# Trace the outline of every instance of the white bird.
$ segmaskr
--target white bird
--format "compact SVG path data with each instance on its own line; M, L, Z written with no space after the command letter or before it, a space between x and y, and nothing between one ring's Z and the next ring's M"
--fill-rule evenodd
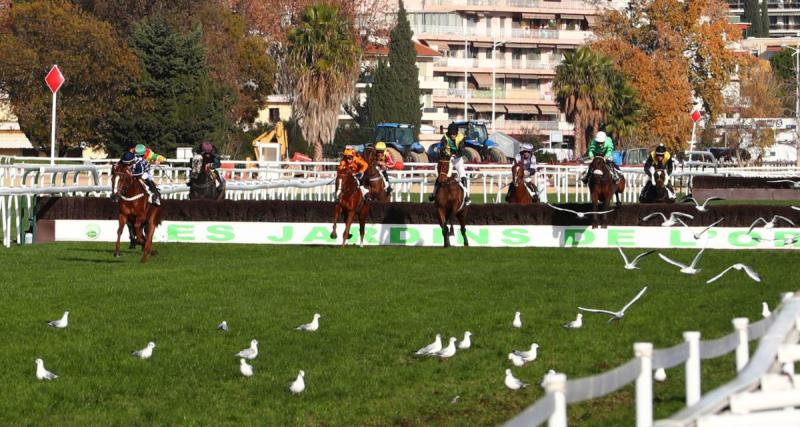
M513 353L509 353L508 355L508 359L511 360L511 361L513 365L518 367L522 367L525 365L525 361L519 356L518 356Z
M573 329L577 329L582 327L582 316L584 316L580 313L578 313L575 320L567 323L563 325L565 328Z
M450 402L452 404L453 404L457 403L460 398L460 395L456 395Z
M594 214L601 215L613 212L614 210L599 211L579 212L572 210L558 207L547 203L546 205L556 210L573 213L579 218L582 219L586 217L586 215Z
M288 387L292 394L298 394L303 392L305 388L304 376L305 374L303 370L300 370L297 377L293 383Z
M753 240L759 242L763 241L770 242L782 242L783 246L789 246L797 244L800 239L800 235L789 235L791 236L786 236L780 239L770 238L758 236L752 236Z
M514 318L512 322L512 326L516 328L521 328L522 326L521 317L521 313L517 311L515 314Z
M549 369L545 375L544 375L541 383L540 384L542 388L545 388L546 384L552 375L555 375L556 373L553 369Z
M250 347L242 350L235 355L237 357L244 358L250 360L255 359L258 355L258 342L255 338L251 342Z
M677 224L678 217L682 217L691 219L695 218L691 215L686 213L680 212L671 212L668 219L663 213L659 212L655 212L646 216L641 220L647 221L656 216L661 216L664 220L661 225L663 227L669 227Z
M153 350L156 346L154 342L148 342L147 346L144 349L131 352L131 355L138 358L143 359L148 359L152 356L153 352Z
M529 385L525 383L514 377L510 369L506 369L505 374L505 384L509 389L513 390L517 390L521 388L525 388Z
M36 358L35 362L37 366L36 371L36 375L37 379L42 380L52 380L57 378L59 376L45 369L43 361L41 358Z
M681 263L673 260L660 253L658 254L661 259L667 262L680 268L680 272L691 275L696 274L701 270L696 268L696 266L699 261L702 257L705 248L702 248L694 258L691 264L687 266L687 265Z
M634 303L644 294L647 289L646 285L639 291L635 297L631 300L620 310L616 312L606 310L578 307L579 310L589 312L598 313L602 313L607 314L613 316L607 321L611 322L612 321L621 319L625 314L626 310Z
M718 220L707 226L697 233L694 232L691 227L684 222L679 218L677 220L680 224L689 229L692 233L695 240L699 240L700 238L705 232L714 227L720 223L726 218L723 217Z
M66 328L68 325L68 321L69 311L65 311L63 315L60 319L46 322L50 325L50 326L61 329Z
M740 263L736 263L722 271L722 272L708 280L706 283L708 284L713 282L717 280L730 270L734 269L738 271L744 271L752 279L757 282L761 281L760 275L750 267L744 264Z
M444 359L450 358L456 354L456 344L457 338L451 337L449 340L449 345L444 348L438 352L434 354L434 355Z
M771 314L771 312L768 306L767 302L762 302L762 311L761 313L763 318L766 318L770 316Z
M653 378L655 381L662 382L666 380L667 376L664 368L662 367L663 368L658 368L654 373Z
M247 377L251 377L254 373L253 366L248 364L244 358L240 358L240 371L243 376Z
M471 337L472 333L470 331L466 331L464 334L464 338L459 342L458 347L460 349L469 349L471 346Z
M537 343L532 343L529 351L521 351L517 350L513 351L513 354L523 359L524 362L528 363L536 360L537 356L537 350L539 346Z
M313 316L313 320L309 323L304 324L300 325L296 328L296 330L307 331L314 331L318 330L319 326L319 318L321 317L319 313L315 313Z
M415 352L415 355L424 355L422 356L432 355L441 351L442 347L441 335L437 334L433 343L429 344Z
M783 216L778 215L774 215L770 221L766 221L763 217L759 217L753 222L748 230L748 235L755 228L758 223L764 223L763 229L770 229L776 226L776 220L780 219L781 220L786 222L792 225L793 227L796 226L794 222L787 218Z
M695 198L691 197L687 197L682 200L681 199L681 203L686 203L684 202L692 201L695 205L695 207L698 211L703 212L707 212L708 210L707 205L710 201L715 200L724 200L723 198L717 197L710 197L703 202L702 204L699 204Z
M791 209L795 210L800 211L800 207L795 206L791 206Z
M228 330L228 326L226 321L224 319L217 327L217 329L227 332Z
M633 261L629 261L622 249L618 246L619 252L623 258L625 264L624 268L627 270L640 269L637 266L638 262L643 258L655 252L655 250L650 250L640 254L635 257Z
M785 179L781 180L776 180L766 181L769 183L788 183L792 184L792 188L795 189L800 189L800 181L788 180L789 179Z

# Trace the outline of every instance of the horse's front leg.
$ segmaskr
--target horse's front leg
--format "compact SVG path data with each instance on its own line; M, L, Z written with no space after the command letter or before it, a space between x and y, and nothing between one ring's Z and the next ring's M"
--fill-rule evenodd
M336 229L337 222L341 214L341 207L337 201L334 210L334 212L332 230L330 237L331 239L335 239L337 238L337 234Z
M151 253L153 236L156 225L155 219L157 215L157 211L153 211L149 217L146 224L148 231L146 238L143 244L143 256L141 260L142 263L146 263L148 260ZM142 230L139 228L140 235Z
M352 223L355 216L355 209L350 209L352 210L348 210L346 220L345 229L343 233L343 238L342 247L346 246L347 242L352 236L349 231Z
M365 204L361 209L359 213L359 227L360 241L359 246L362 247L364 246L365 226L366 220L369 210L369 205Z
M134 221L133 219L128 219L127 222L127 227L129 234L129 239L130 243L129 245L129 249L135 249L137 241L136 238L135 228Z
M599 203L599 198L597 194L592 194L591 199L592 204L593 208L592 221L592 228L598 228L599 225L597 212L600 210L598 209Z
M459 211L456 215L458 219L460 224L461 234L463 239L463 243L465 247L469 247L469 243L468 238L466 232L466 214L465 210Z
M143 229L144 220L138 216L135 220L135 224L134 229L135 227L136 238L139 244L143 246L144 251L144 246L146 242L146 239L144 234Z
M444 208L439 207L437 210L439 222L443 237L444 246L445 248L450 247L449 235L448 231L447 222L447 218L446 213Z
M127 223L127 216L120 214L118 219L119 223L117 234L117 238L115 248L114 257L120 257L120 244L122 232L125 227Z

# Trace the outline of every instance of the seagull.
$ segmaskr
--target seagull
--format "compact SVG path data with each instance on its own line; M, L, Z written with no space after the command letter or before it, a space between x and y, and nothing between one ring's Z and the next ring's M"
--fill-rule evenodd
M694 202L695 206L696 209L701 212L708 212L707 203L713 200L724 200L723 198L717 197L710 197L707 199L701 204L699 204L695 198L691 197L687 197L680 201L682 202L679 203L684 203L690 201Z
M227 332L228 330L228 326L226 321L224 319L217 327L217 329Z
M691 231L695 240L699 240L702 235L708 230L722 222L725 218L723 217L708 226L707 226L698 233L695 233L690 226L689 226L683 221L679 218L677 219L677 223L678 222Z
M658 368L655 372L653 376L654 381L662 382L666 380L667 376L664 368L662 367L663 368Z
M444 359L450 358L456 354L456 347L455 343L458 339L454 337L450 337L448 346L436 353L434 355Z
M289 389L293 395L298 394L303 392L305 388L304 377L305 374L303 370L299 370L298 376L293 383L289 386Z
M573 329L577 329L582 327L582 316L584 316L580 313L578 313L575 320L567 323L563 325L565 328Z
M66 328L68 325L68 321L69 311L65 311L63 315L60 319L46 322L51 326L60 329Z
M632 299L620 310L616 312L609 311L607 310L578 307L579 310L589 312L598 313L602 313L607 314L613 316L608 320L609 322L621 319L625 315L625 311L642 296L647 289L646 285L639 292L636 296Z
M138 358L143 359L148 359L152 356L153 352L153 350L156 346L154 342L150 341L144 349L131 352L131 355Z
M798 241L800 241L800 235L793 235L791 236L786 236L780 239L769 238L757 236L752 237L754 241L760 242L765 241L770 242L782 242L784 246L789 246L797 244Z
M539 346L537 343L532 343L529 351L522 351L514 350L513 354L521 358L525 363L535 361L537 357L537 350Z
M636 266L640 260L646 256L652 254L656 250L650 250L640 254L634 258L632 262L628 260L627 256L625 254L619 246L618 247L619 252L622 256L625 263L625 269L627 270L640 269Z
M779 219L784 221L792 225L793 227L796 226L794 222L787 218L783 216L778 215L774 215L770 221L766 221L762 216L758 218L753 222L748 230L748 235L756 226L756 224L764 222L763 229L770 229L776 226L776 220Z
M321 317L319 313L315 313L313 316L313 320L309 323L304 324L300 325L296 328L295 327L296 330L307 331L317 331L319 327L319 318Z
M255 359L258 355L258 342L255 338L251 342L250 347L242 350L235 355L237 357L244 358L250 360Z
M747 275L752 279L757 282L761 281L759 274L750 267L744 264L740 263L736 263L722 271L722 272L710 279L705 283L709 284L717 280L730 270L733 269L740 271L744 270Z
M800 207L795 206L791 206L791 209L795 210L800 211Z
M243 376L247 377L251 377L254 373L253 366L248 364L244 358L240 358L240 371Z
M545 388L546 384L549 380L551 376L556 374L556 373L553 369L549 369L545 375L544 375L541 383L540 384L542 388Z
M472 333L469 331L464 332L464 336L463 340L459 342L458 347L460 349L469 349L471 346L471 337Z
M425 356L432 355L439 352L442 348L441 335L437 334L435 338L434 342L416 351L415 355L421 355Z
M776 180L766 181L769 183L791 183L793 189L800 189L800 181L788 180L789 179L785 179L781 180Z
M692 262L689 266L673 260L660 253L658 254L660 258L669 263L676 266L681 268L680 272L691 275L696 274L700 271L700 269L696 269L696 265L702 257L705 248L702 248L695 257Z
M592 214L596 214L601 215L613 212L614 210L599 211L595 212L596 211L584 212L579 212L572 210L558 207L547 203L546 205L556 210L573 213L579 218L582 219L587 215Z
M505 374L505 384L509 389L513 390L517 390L521 388L525 388L529 385L525 383L514 377L510 369L506 369Z
M762 311L761 313L763 318L766 318L770 316L771 314L771 312L768 306L767 302L762 302Z
M453 404L457 403L460 398L460 395L456 395L450 402L452 404Z
M36 358L35 362L37 366L36 371L36 375L37 379L42 380L52 380L57 378L59 376L47 370L44 366L43 360L40 358Z
M512 326L516 328L521 328L522 326L522 324L520 316L520 312L516 311L518 312L515 312L515 316L512 322Z
M525 361L519 356L518 356L513 353L509 353L508 355L508 359L511 360L511 361L513 365L518 367L522 367L525 365Z
M695 218L691 215L686 213L680 212L671 212L668 219L663 213L659 212L655 212L646 216L641 220L647 221L656 216L661 216L664 220L661 225L663 227L668 227L676 225L678 217L682 217L691 219Z

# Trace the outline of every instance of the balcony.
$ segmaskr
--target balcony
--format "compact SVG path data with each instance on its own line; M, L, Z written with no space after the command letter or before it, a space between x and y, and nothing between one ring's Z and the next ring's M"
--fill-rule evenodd
M543 41L565 41L577 44L580 44L591 39L594 34L590 31L568 30L536 29L516 28L486 28L455 26L427 25L412 25L412 30L416 36L423 38L433 36L447 36L460 39L467 38L486 38L487 41L494 40L503 40L510 43L514 39L520 41L540 40Z
M539 89L506 89L498 87L495 90L495 99L500 100L515 100L538 101L549 101L549 96L543 97ZM435 99L435 101L444 102L463 102L464 96L464 88L450 88L446 90L433 90L433 96L441 99ZM492 89L468 89L468 100L478 99L491 100L492 96Z
M430 122L448 121L449 117L447 112L445 108L425 107L427 108L423 108L421 120L424 122L432 123Z
M426 76L422 77L422 76L418 78L419 84L420 89L425 90L439 90L448 88L448 83L441 77Z
M595 14L600 13L600 10L589 2L585 2L580 0L563 0L559 2L553 2L538 0L426 0L426 8L432 6L440 6L454 8L484 8L488 9L509 8L541 9L564 12L568 11Z

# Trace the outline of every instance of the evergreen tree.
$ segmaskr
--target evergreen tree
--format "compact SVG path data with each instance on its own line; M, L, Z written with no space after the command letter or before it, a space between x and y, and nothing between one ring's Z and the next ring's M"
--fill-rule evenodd
M768 0L761 0L761 8L760 12L761 26L761 32L760 37L769 37L769 33L770 25L768 5Z
M761 34L761 23L759 5L759 0L746 0L744 6L744 18L746 22L750 23L750 27L747 33L747 37L759 37Z
M379 60L372 73L372 85L368 88L366 106L368 126L373 129L379 123L387 121L391 121L393 104L396 97L390 82L390 70L388 65L384 60Z

